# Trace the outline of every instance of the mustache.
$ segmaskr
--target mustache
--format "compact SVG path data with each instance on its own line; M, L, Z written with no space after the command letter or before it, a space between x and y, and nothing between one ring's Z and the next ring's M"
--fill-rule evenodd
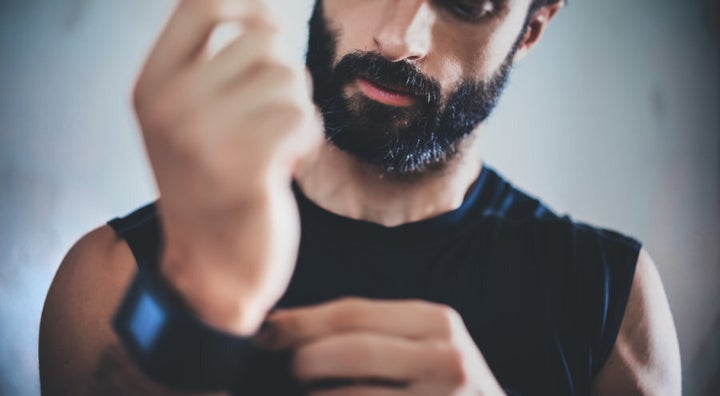
M369 80L380 85L406 91L415 96L422 102L428 105L437 104L441 101L441 90L440 83L436 80L426 76L414 65L406 61L392 62L376 52L361 52L357 51L344 56L335 68L333 75L333 82L336 87L340 87L355 80L359 77Z

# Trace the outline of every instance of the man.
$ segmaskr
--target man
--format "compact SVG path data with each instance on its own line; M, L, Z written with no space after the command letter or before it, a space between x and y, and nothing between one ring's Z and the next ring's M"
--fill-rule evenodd
M135 90L136 109L161 197L158 203L89 233L68 253L49 292L41 327L40 352L42 388L45 394L188 394L188 388L172 390L161 383L185 381L149 371L119 330L115 333L109 324L138 269L156 275L151 287L163 287L179 301L174 311L238 341L258 334L252 343L270 356L286 356L288 361L250 358L235 390L240 394L286 394L300 391L319 395L680 394L679 352L673 322L660 279L649 255L632 239L556 216L540 203L513 188L478 158L477 136L501 92L512 65L532 49L562 4L551 0L318 0L311 20L307 65L312 78L314 104L309 97L303 69L284 58L273 16L258 0L183 0L151 53ZM245 32L217 54L207 52L207 40L219 23L240 23ZM263 376L276 376L272 382L254 381ZM299 387L282 387L290 377ZM314 103L323 117L321 127Z

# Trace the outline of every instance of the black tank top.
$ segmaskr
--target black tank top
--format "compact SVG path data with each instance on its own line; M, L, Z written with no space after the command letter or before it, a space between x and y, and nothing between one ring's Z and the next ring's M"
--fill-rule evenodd
M470 333L501 385L516 395L589 395L593 380L612 350L626 306L641 245L635 240L612 231L596 228L553 213L548 207L512 186L491 168L485 166L460 208L434 218L389 228L373 223L354 220L331 213L314 204L294 185L301 217L302 233L296 269L288 289L277 305L286 308L318 303L344 296L357 296L382 299L421 299L447 304L460 313ZM162 240L155 204L150 204L125 217L112 220L108 224L127 242L141 267L155 264ZM298 395L281 359L259 358L242 394Z

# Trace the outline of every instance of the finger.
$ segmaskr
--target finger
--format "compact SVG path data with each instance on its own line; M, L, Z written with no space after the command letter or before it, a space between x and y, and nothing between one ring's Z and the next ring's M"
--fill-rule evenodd
M332 336L304 345L295 351L292 366L293 373L302 383L311 383L318 380L338 378L357 380L381 379L394 384L409 384L420 380L431 381L445 377L444 367L450 363L452 352L447 343L415 341L404 338L372 333L345 333L336 336Z
M241 123L246 124L252 119L259 120L281 116L285 113L291 113L299 118L303 111L301 102L294 97L297 93L292 92L291 86L296 83L289 68L281 66L272 66L255 72L248 75L220 95L218 99L212 103L213 108L218 117L223 117L230 123ZM244 125L237 125L237 128L228 128L228 132L236 133L239 128L248 127ZM290 131L277 130L272 132L273 135L283 135ZM263 131L253 130L247 133L257 133Z
M244 75L255 72L257 68L267 67L279 62L272 58L270 49L275 39L272 28L262 28L246 32L235 39L215 56L212 60L200 66L204 84L207 90L218 90L229 85L235 80L248 78Z
M213 30L219 23L234 21L247 24L254 20L267 18L263 16L267 11L261 1L257 0L183 0L179 4L159 38L147 61L143 75L152 82L167 76L172 75L193 61L202 51Z
M446 306L419 300L372 300L356 298L344 298L315 306L278 311L268 318L273 330L263 337L263 345L271 349L279 349L293 347L333 333L358 331L365 332L373 332L415 339L426 338L450 338L454 332L464 328L462 320L457 312Z

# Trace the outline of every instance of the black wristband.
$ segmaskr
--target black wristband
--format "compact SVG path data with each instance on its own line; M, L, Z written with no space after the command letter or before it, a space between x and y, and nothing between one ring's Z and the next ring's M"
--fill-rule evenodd
M214 391L225 390L237 387L252 353L252 338L236 336L222 332L207 325L198 319L186 308L175 294L167 288L161 279L150 271L140 269L135 277L113 321L113 326L123 345L140 368L147 376L161 384L172 388L193 391Z

